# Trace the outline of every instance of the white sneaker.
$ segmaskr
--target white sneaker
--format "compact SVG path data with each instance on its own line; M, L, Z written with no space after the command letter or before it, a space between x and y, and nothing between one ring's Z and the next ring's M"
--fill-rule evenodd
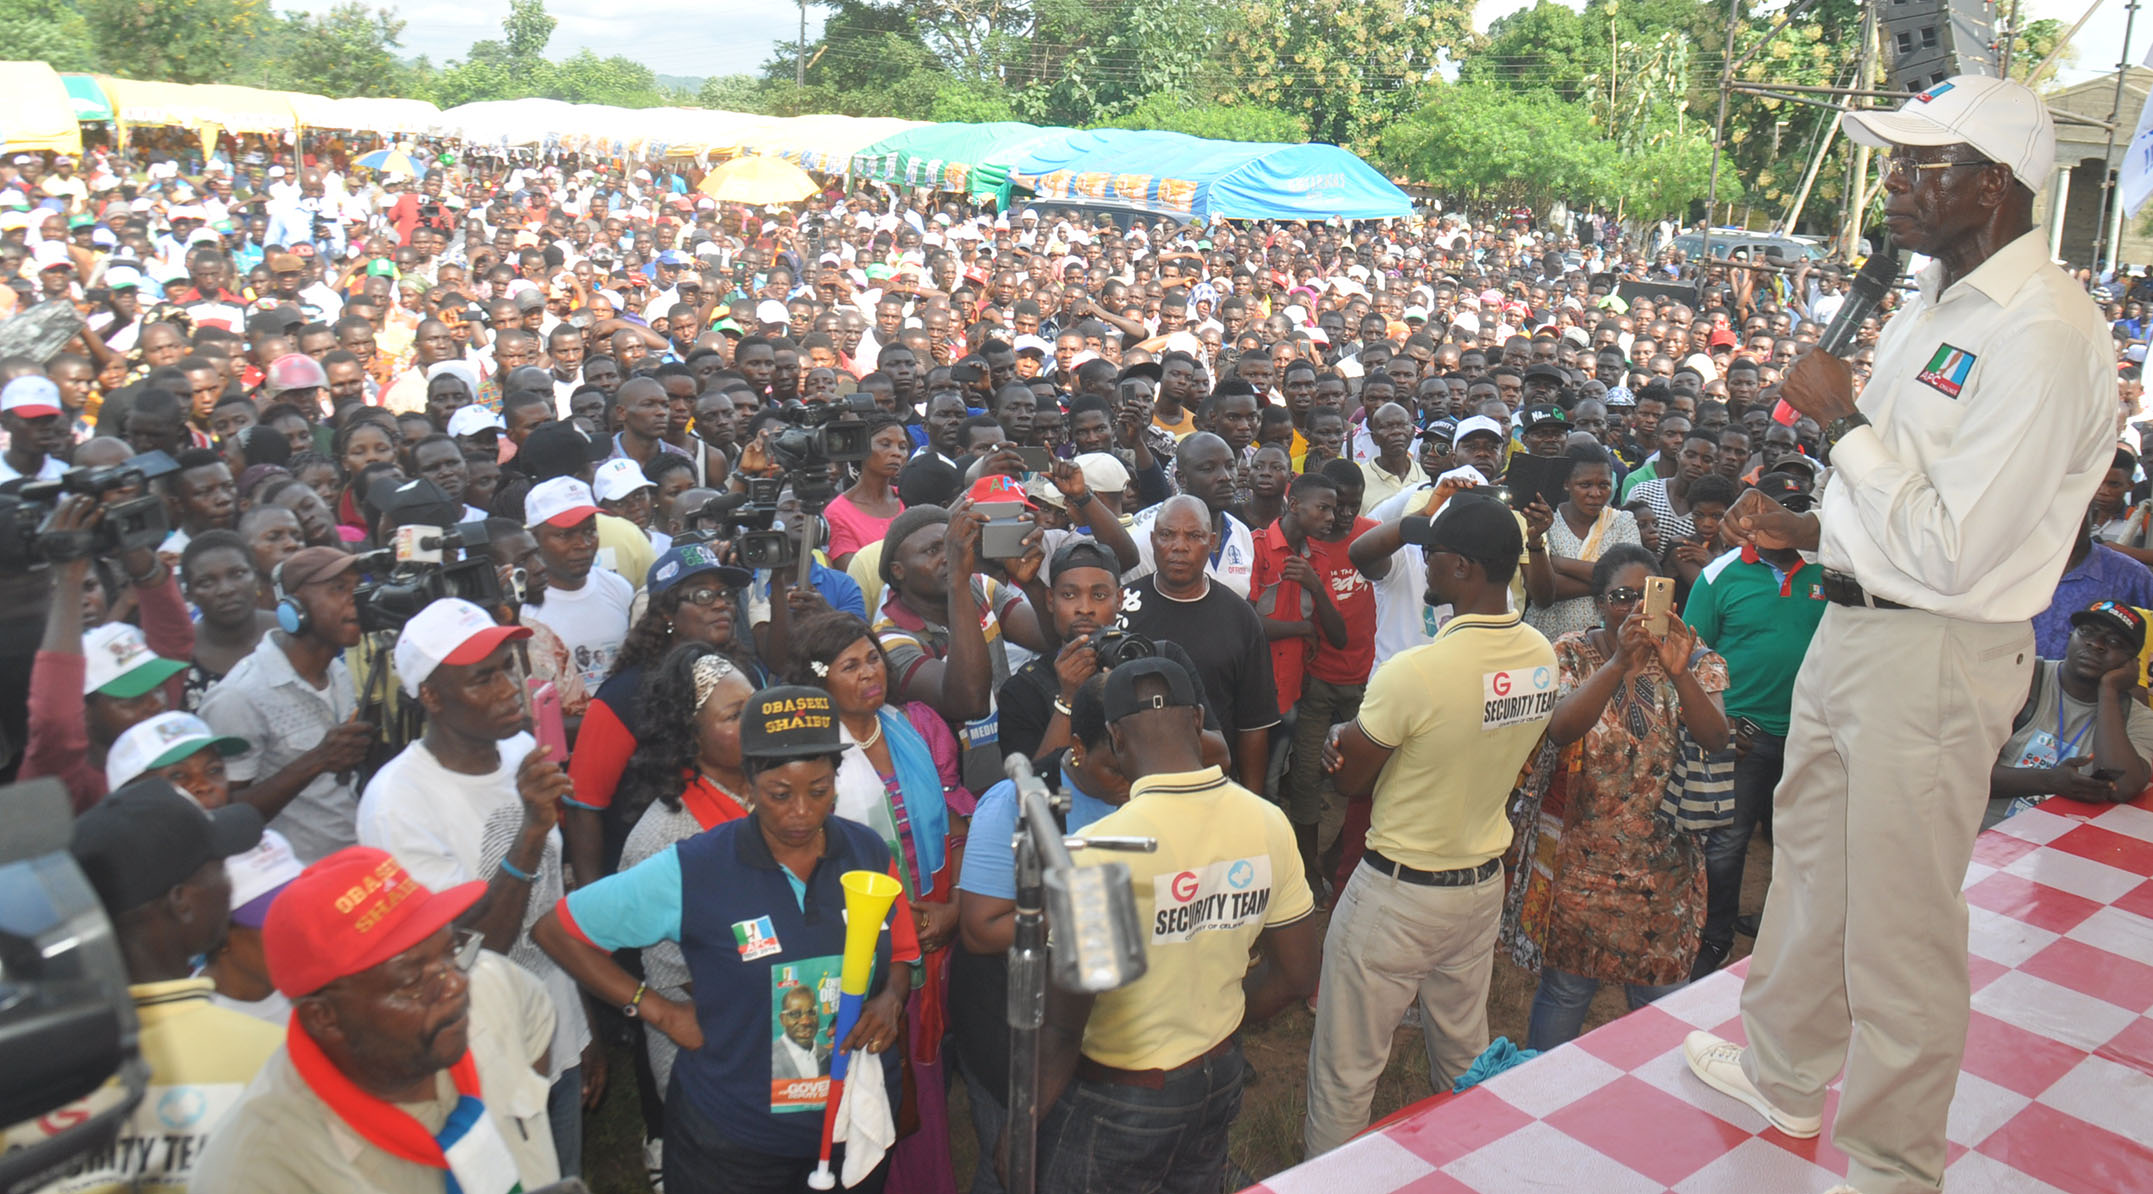
M1819 1136L1822 1126L1822 1116L1795 1116L1781 1110L1769 1103L1742 1071L1740 1063L1745 1047L1702 1031L1692 1031L1684 1038L1683 1051L1690 1070L1708 1086L1747 1105L1765 1117L1773 1126L1790 1137L1807 1139ZM1851 1191L1851 1187L1841 1185L1840 1190Z
M643 1141L642 1150L648 1185L655 1194L662 1194L664 1187L662 1153L663 1139L651 1139L647 1138Z

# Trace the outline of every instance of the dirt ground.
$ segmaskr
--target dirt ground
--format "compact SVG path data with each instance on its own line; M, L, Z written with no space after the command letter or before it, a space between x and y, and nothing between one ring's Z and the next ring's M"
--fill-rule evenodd
M1253 1074L1229 1141L1229 1191L1292 1167L1301 1160L1301 1128L1307 1055L1313 1028L1313 1014L1298 1007L1241 1036L1241 1044ZM617 1050L612 1055L612 1075L603 1105L586 1123L585 1177L596 1194L638 1194L646 1189L640 1154L641 1125L628 1054ZM1372 1111L1375 1120L1430 1095L1427 1067L1417 1028L1401 1027L1396 1034L1391 1059L1379 1084ZM1523 1042L1536 980L1498 952L1490 994L1491 1033ZM960 1191L967 1188L977 1156L961 1081L950 1095L953 1145ZM1761 836L1753 840L1745 872L1742 912L1752 914L1761 910L1770 872L1770 846ZM1602 988L1587 1019L1587 1031L1620 1016L1625 1008L1620 988ZM1736 937L1735 960L1747 955L1752 943L1748 937Z

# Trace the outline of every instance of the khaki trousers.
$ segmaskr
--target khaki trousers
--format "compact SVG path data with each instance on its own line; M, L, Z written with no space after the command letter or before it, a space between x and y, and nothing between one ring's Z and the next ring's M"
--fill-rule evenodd
M1432 1086L1445 1091L1489 1046L1487 1003L1504 888L1502 871L1471 887L1418 886L1380 873L1365 863L1357 865L1333 910L1326 937L1307 1084L1306 1155L1311 1158L1339 1146L1367 1126L1376 1084L1390 1057L1393 1036L1408 1005L1419 1002Z
M1774 853L1771 889L1741 1003L1749 1047L1743 1069L1771 1104L1796 1115L1820 1115L1829 1081L1845 1072L1833 1141L1851 1160L1849 1182L1864 1194L1912 1194L1940 1189L1946 1158L1945 1128L1969 1026L1968 917L1961 890L1986 802L1989 773L2029 682L2034 640L2028 623L1975 624L1911 610L1875 610L1834 605L1826 612L1803 662L1793 695L1784 774L1773 803Z

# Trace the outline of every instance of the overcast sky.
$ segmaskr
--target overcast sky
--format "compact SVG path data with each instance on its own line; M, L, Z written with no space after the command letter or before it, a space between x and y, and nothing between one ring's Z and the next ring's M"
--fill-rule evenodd
M548 8L558 21L548 53L558 58L587 47L602 56L625 54L661 74L699 76L757 71L778 40L798 37L799 6L779 0L647 0L633 4L556 0ZM460 56L474 40L498 36L508 0L422 0L394 5L406 23L403 43L406 54L427 54L436 62ZM2114 69L2113 48L2123 44L2126 0L2100 0L2100 8L2073 42L2079 49L2076 63L2060 72L2063 82L2075 82ZM2086 0L2026 0L2030 20L2051 16L2070 24L2086 10ZM2153 40L2153 4L2148 4L2131 39L2137 63ZM1526 5L1529 0L1482 0L1475 17L1480 25ZM277 0L279 9L322 10L331 0ZM809 7L809 37L819 36L818 11Z

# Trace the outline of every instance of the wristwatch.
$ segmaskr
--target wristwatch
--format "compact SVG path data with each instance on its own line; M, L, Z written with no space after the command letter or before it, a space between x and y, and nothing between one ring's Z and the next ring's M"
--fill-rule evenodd
M1872 425L1866 415L1857 411L1832 422L1827 430L1828 442L1836 443L1855 428Z
M629 1001L621 1007L621 1014L627 1019L640 1019L639 1005L647 992L647 985L639 982L637 990Z

